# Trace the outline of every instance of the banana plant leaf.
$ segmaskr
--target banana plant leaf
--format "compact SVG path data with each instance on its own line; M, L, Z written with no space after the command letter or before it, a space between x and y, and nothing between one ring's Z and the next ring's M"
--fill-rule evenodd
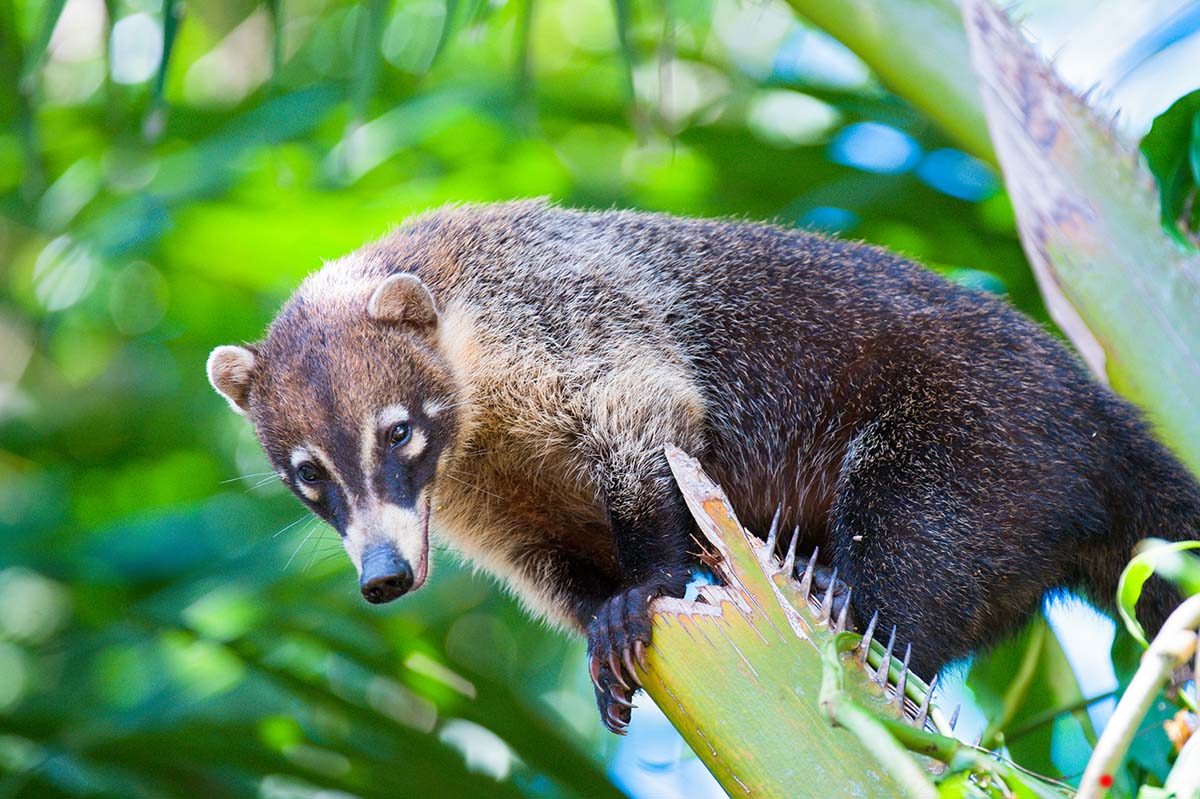
M989 126L1015 211L1022 240L1052 316L1096 371L1145 409L1163 437L1194 471L1200 472L1200 405L1193 400L1200 392L1200 255L1189 254L1161 232L1157 192L1138 152L1124 144L1084 101L1065 86L1008 19L986 0L965 0L963 9L974 66L979 76Z
M932 788L927 771L884 732L878 746L868 746L856 731L829 723L835 714L822 698L823 651L845 626L845 618L833 619L829 604L810 602L808 585L791 580L795 550L781 563L774 556L774 540L766 543L741 528L721 490L704 475L697 462L674 447L667 450L677 480L706 538L704 546L714 548L713 567L724 585L704 587L698 601L659 599L654 608L654 641L648 652L644 687L730 795L827 798L867 796L929 796ZM928 694L927 686L886 655L887 671L870 669L869 641L836 659L841 695L875 716L899 721L918 713L921 727L927 717L904 699L906 683ZM939 713L934 717L948 730Z

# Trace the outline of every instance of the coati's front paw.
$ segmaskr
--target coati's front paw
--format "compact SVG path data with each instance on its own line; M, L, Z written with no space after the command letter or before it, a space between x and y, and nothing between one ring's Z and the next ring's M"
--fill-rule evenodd
M606 601L589 624L587 632L590 676L595 687L597 703L602 721L611 732L622 734L631 717L632 695L641 685L638 670L644 671L644 653L651 639L649 602L663 591L658 585L644 585L625 590Z

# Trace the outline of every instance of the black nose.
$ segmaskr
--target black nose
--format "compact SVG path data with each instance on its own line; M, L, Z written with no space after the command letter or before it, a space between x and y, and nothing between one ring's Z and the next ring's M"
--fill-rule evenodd
M412 569L408 562L402 558L390 543L372 545L363 555L360 582L361 593L368 602L375 604L387 603L403 595L412 587L414 577Z

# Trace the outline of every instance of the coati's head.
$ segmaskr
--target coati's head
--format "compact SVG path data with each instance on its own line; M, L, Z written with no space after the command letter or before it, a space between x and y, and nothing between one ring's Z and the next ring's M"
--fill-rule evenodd
M248 416L275 471L302 502L339 532L344 546L359 573L362 596L372 603L387 602L421 586L429 573L428 539L432 489L441 458L449 451L459 430L458 387L438 346L439 310L422 280L411 274L365 276L341 262L311 276L277 316L263 342L248 346L220 346L211 353L207 365L210 382L238 413Z

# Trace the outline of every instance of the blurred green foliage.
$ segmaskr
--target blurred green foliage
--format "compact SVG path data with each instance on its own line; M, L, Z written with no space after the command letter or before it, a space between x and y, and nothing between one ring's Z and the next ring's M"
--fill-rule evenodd
M1044 319L1005 198L983 183L965 199L941 178L955 151L917 112L882 90L853 56L796 20L784 5L688 0L665 5L578 0L560 2L252 0L0 0L0 477L0 796L447 796L615 796L578 643L526 622L515 604L438 552L438 572L421 594L383 611L362 604L332 531L313 525L275 483L248 428L206 385L202 363L213 345L255 338L299 277L424 207L543 194L573 206L632 207L823 226L904 251L977 288L1006 291L1017 305ZM861 122L901 133L908 154L894 165L863 165L839 149Z
M1159 186L1162 225L1165 231L1179 243L1194 250L1200 233L1200 89L1180 98L1158 117L1142 141L1140 147Z

